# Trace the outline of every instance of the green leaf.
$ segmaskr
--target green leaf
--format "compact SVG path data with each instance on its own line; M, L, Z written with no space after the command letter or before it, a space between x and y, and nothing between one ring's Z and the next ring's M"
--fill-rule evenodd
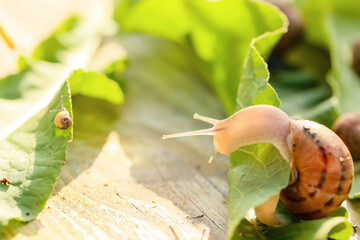
M127 0L123 0L119 6L116 12L115 18L119 21L121 30L126 31L139 32L151 34L177 42L182 40L189 31L190 26L189 21L183 0L162 1L163 0L145 0L139 1Z
M345 222L339 224L334 227L332 227L328 235L328 239L341 240L345 240L350 239L353 233L353 228L349 221L345 221ZM340 206L340 208L329 217L327 218L330 219L333 217L343 217L348 218L348 210L342 206Z
M223 102L229 113L234 112L236 103L235 100L238 93L238 87L243 75L249 74L241 71L247 70L242 66L246 65L246 58L249 57L249 45L253 42L256 46L257 50L266 57L269 55L274 45L284 32L286 32L288 23L286 17L270 4L262 2L248 1L239 1L229 0L227 1L218 1L210 3L203 1L197 1L192 7L193 16L196 20L192 26L192 36L194 49L200 57L211 64L211 73L213 77L212 84L217 94ZM256 44L253 38L258 38Z
M259 104L267 104L279 107L280 105L280 101L278 98L276 93L270 85L268 84L269 74L266 63L257 50L252 45L250 49L249 54L244 64L244 68L242 78L238 90L238 94L236 99L237 103L237 109L239 110L252 105Z
M228 238L231 239L235 233L236 234L235 230L249 209L260 205L269 198L279 193L279 191L287 186L290 172L289 165L281 156L275 147L269 144L257 144L243 147L231 154L230 158L231 168L228 174L229 184L229 205L228 228Z
M117 60L115 61L105 67L104 72L108 78L109 78L117 82L120 86L123 91L126 92L127 86L126 82L124 78L123 74L128 65L128 60L127 58L123 58L119 60Z
M344 224L350 232L348 230L345 237L340 239L349 239L351 235L351 230L352 228L349 222L343 217L332 217L334 218L309 221L294 224L283 227L273 228L268 229L265 235L268 239L275 240L302 240L306 239L311 240L327 240L329 234L332 229L340 224ZM331 235L335 237L334 239L339 239L337 235Z
M69 77L70 87L73 95L80 94L91 97L105 100L111 103L119 105L123 103L124 98L123 93L118 84L114 81L108 78L106 75L99 73L91 71L86 72L80 69L75 71L74 71L70 78Z
M269 239L276 239L274 240L287 239L292 240L303 239L318 240L323 239L344 240L348 240L352 234L353 230L351 224L347 221L348 213L344 207L340 207L337 211L327 218L316 220L298 222L294 224L290 225L270 228L265 232L265 236Z
M255 37L262 36L256 43L259 51L266 57L270 54L272 47L287 29L287 18L273 6L265 2L228 0L218 1L189 1L179 0L169 3L157 0L151 0L135 1L127 0L118 10L120 25L125 31L140 32L163 37L183 44L184 50L191 54L195 54L199 59L195 59L194 67L202 73L202 77L206 80L223 103L228 113L233 113L235 109L237 91L242 73L243 65L249 49L249 45ZM169 21L173 27L165 27Z
M326 20L326 25L328 34L330 41L330 45L332 66L332 70L329 76L329 81L337 101L339 110L342 113L353 111L360 111L360 104L356 104L360 102L360 77L351 69L352 57L352 48L355 42L359 38L360 26L360 18L352 18L328 13Z
M39 212L43 209L64 164L68 143L72 138L72 127L65 130L57 129L54 123L55 112L50 114L49 110L61 108L60 95L64 95L64 105L72 118L72 113L69 88L66 79L69 72L67 68L60 65L41 62L35 64L31 64L29 68L19 73L0 80L0 108L3 113L2 116L9 116L0 120L0 178L5 178L11 181L10 185L4 184L0 185L0 200L2 208L0 214L0 227L6 225L10 220L29 221L35 218Z

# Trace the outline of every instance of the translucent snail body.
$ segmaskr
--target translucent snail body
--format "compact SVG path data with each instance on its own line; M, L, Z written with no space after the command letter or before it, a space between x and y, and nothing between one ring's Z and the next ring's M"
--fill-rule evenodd
M325 126L312 121L291 119L281 110L275 107L267 105L257 105L242 109L223 121L216 120L195 114L194 118L208 122L214 125L212 128L191 132L163 136L164 139L175 137L197 135L213 135L215 151L228 155L242 146L259 143L272 143L289 163L292 170L291 184L281 191L280 196L285 206L294 214L303 219L315 219L324 217L333 213L347 197L350 190L353 178L353 162L348 149L337 135ZM276 225L280 223L274 213L279 196L273 196L269 201L255 209L258 218L267 225Z

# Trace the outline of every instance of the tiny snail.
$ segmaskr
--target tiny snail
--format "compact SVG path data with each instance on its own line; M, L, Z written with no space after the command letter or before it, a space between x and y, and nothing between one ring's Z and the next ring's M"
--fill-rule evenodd
M335 122L332 128L336 134L340 137L348 148L351 154L354 161L360 161L360 113L350 112L352 113L347 113L340 116Z
M360 39L358 39L355 43L353 49L353 60L352 65L353 69L357 74L360 78Z
M69 128L72 124L73 121L69 115L69 113L66 109L63 104L63 96L61 96L61 109L58 109L50 110L50 112L55 112L59 111L59 113L57 113L55 117L54 122L57 128L61 129L65 129Z
M299 218L306 219L316 219L325 217L335 212L348 195L352 184L353 176L353 162L349 151L340 138L332 131L323 125L312 121L292 119L280 109L269 105L256 105L240 110L225 120L216 120L195 114L194 118L213 124L212 128L201 130L168 135L164 135L163 139L186 136L199 135L213 135L215 150L209 161L209 163L217 152L228 155L242 146L259 143L271 143L277 148L282 156L288 161L292 171L290 184L280 192L280 197L286 208ZM279 197L275 195L262 205L255 209L256 214L260 221L268 225L276 225L281 224L274 213Z

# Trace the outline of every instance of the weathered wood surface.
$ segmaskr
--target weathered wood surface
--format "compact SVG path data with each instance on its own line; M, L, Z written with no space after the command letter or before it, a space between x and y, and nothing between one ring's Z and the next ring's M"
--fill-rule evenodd
M196 112L218 118L223 118L221 107L204 83L196 79L190 63L178 64L174 57L184 58L183 52L174 45L148 38L134 36L123 41L130 58L130 66L126 74L128 81L126 92L126 103L120 108L81 97L74 98L74 111L75 121L74 140L70 145L65 166L46 207L35 220L27 224L14 223L5 233L4 237L11 239L203 239L224 239L226 235L228 186L227 180L228 160L219 154L211 165L206 162L213 151L211 136L204 136L163 141L161 137L164 133L168 133L205 128L209 125L192 119L192 114ZM93 128L87 128L89 122L93 122ZM181 68L182 75L177 74Z

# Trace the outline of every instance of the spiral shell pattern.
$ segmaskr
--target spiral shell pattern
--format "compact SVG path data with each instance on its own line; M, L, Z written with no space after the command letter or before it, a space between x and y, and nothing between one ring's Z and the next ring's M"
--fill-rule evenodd
M297 179L285 189L281 191L281 199L285 206L295 215L302 219L316 219L325 217L335 212L348 195L352 185L354 172L353 167L353 161L349 151L341 139L333 132L326 127L315 122L304 120L297 120L293 119L291 125L291 134L290 145L292 161L292 168L297 171Z

